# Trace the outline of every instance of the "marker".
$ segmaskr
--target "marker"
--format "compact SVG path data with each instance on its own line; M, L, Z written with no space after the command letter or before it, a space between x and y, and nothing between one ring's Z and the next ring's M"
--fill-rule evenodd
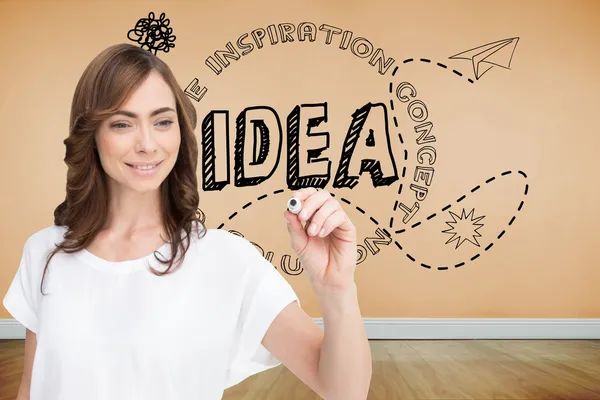
M288 200L287 207L290 212L294 214L298 214L301 210L302 209L302 205L301 201L295 198L292 198Z

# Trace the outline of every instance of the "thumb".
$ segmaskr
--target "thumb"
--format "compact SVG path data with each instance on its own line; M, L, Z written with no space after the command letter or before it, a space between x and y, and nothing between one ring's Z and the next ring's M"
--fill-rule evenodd
M288 231L290 234L292 248L297 252L302 249L303 249L308 239L308 236L302 224L297 215L290 212L287 209L284 213L284 219L286 223Z

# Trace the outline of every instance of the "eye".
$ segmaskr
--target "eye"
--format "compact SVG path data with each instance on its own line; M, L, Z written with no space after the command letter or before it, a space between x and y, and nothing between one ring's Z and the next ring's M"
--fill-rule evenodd
M158 123L158 124L163 127L167 127L173 124L173 121L169 120L164 120ZM164 124L165 123L167 124ZM164 125L161 125L162 124Z
M128 126L127 124L123 123L115 123L111 125L111 128L120 129L122 129Z

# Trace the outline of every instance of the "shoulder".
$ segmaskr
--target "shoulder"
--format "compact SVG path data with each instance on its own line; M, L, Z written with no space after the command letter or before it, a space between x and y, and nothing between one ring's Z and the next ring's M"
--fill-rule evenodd
M247 256L258 252L257 250L251 242L240 234L234 231L229 231L221 229L208 228L205 237L205 245L210 246L211 249L219 251L225 251L229 254L236 255L242 255Z
M67 231L67 228L63 226L51 225L38 230L28 236L23 245L20 266L24 269L23 273L27 275L31 279L39 279L41 275L48 256L53 249L64 239L64 235Z
M239 234L234 231L228 231L223 229L211 228L206 228L206 239L214 245L225 246L243 246L251 244L249 241Z
M57 244L63 241L65 233L67 232L67 227L56 225L50 225L39 230L31 234L27 239L23 248L31 253L46 252L51 249Z
M272 268L272 264L264 258L263 252L256 247L254 243L249 240L236 231L229 231L221 229L208 229L203 241L202 248L208 253L214 254L218 259L225 262L230 268L234 268L241 272L244 270L259 268L268 266Z

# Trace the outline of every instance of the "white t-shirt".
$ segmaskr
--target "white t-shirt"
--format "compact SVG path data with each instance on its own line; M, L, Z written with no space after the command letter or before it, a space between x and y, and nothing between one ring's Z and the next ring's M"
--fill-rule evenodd
M162 277L154 275L148 270L148 260L156 270L165 271L152 254L137 260L111 263L85 250L71 254L58 251L49 264L44 283L44 297L40 292L40 284L47 254L63 237L66 227L50 226L32 234L24 245L21 263L2 303L13 317L38 336L30 390L31 400L193 400L214 400L222 398L223 391L252 375L282 364L260 344L269 326L282 309L293 301L300 302L292 287L247 239L221 229L210 229L200 240L192 230L192 242L182 265L176 271ZM170 243L158 249L164 257L171 256Z

